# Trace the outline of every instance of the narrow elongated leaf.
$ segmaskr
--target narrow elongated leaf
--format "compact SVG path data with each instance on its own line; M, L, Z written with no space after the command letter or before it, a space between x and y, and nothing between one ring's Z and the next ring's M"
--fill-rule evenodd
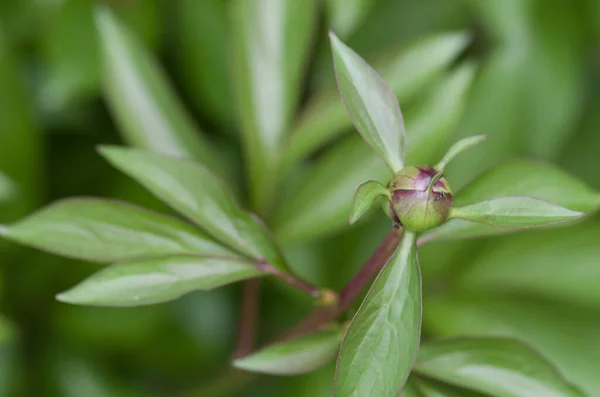
M452 146L440 161L435 167L435 168L439 170L443 170L457 155L466 150L484 141L488 136L486 135L479 135L461 139Z
M5 201L13 198L16 192L16 189L13 183L4 173L0 171L0 201Z
M391 194L386 187L375 181L369 181L360 185L354 197L354 204L350 220L351 224L358 220L363 213L367 211L378 197L383 196L391 200Z
M220 182L210 171L201 165L190 161L137 150L114 147L101 147L100 152L111 164L133 178L160 199L207 231L219 241L248 256L258 260L267 259L270 264L280 269L285 269L284 261L270 238L262 223L236 204Z
M100 38L103 69L104 92L114 116L126 141L132 145L161 153L197 159L217 173L222 173L222 167L214 150L200 133L183 107L157 63L139 41L116 18L109 9L99 6L96 10L95 19Z
M374 63L381 75L388 83L398 97L400 103L404 103L412 99L425 88L462 52L469 40L467 34L460 32L435 35L419 41L393 56ZM286 155L286 163L295 163L326 144L342 134L350 130L352 123L339 98L339 93L335 87L331 87L317 96L310 102L293 131L288 151Z
M321 331L277 344L269 346L257 352L234 361L233 365L237 368L255 372L277 375L289 375L302 374L314 371L335 358L338 352L343 333L337 326L335 329Z
M540 355L526 346L512 339L488 338L476 338L472 339L458 339L422 345L415 370L419 373L457 385L470 388L499 397L530 397L537 396L560 397L583 397L583 395L572 386Z
M407 380L407 382L403 388L398 394L397 397L424 397L421 391L417 385L417 383L413 377L412 377Z
M177 43L176 51L177 65L182 75L181 88L186 89L190 100L195 105L198 112L219 124L231 128L235 126L234 107L234 102L231 84L231 75L228 46L228 41L230 37L230 24L228 24L228 3L221 0L206 0L199 2L195 0L182 0L175 2L178 22L174 26Z
M116 201L89 198L64 200L47 207L17 223L2 229L2 235L6 238L56 254L93 261L110 262L136 257L175 254L233 255L232 252L221 246L205 233L181 221L131 205Z
M358 136L351 136L325 154L306 172L306 176L286 191L282 205L274 218L273 227L279 238L286 243L314 239L324 235L347 227L348 215L352 210L352 200L357 185L368 179L387 181L392 176L385 165ZM475 70L472 64L464 64L448 75L435 90L430 93L421 105L406 117L407 133L410 144L407 151L407 157L411 163L430 164L442 155L453 132L462 114L464 104Z
M386 82L357 54L337 38L334 34L330 33L337 80L342 98L352 121L363 138L384 161L393 172L399 171L404 165L404 146L406 135L404 121L396 95Z
M294 0L236 0L234 3L235 29L234 37L236 61L236 91L240 100L239 107L245 142L251 185L251 194L255 208L259 208L261 214L268 210L274 195L278 176L280 156L283 149L284 138L300 97L301 78L306 64L310 40L315 26L317 6L315 0L298 1Z
M507 227L527 227L540 226L553 223L560 222L583 216L584 213L573 211L568 209L540 199L529 197L501 197L461 207L451 208L450 217L496 226Z
M134 306L145 305L163 302L175 299L186 293L196 290L208 290L237 281L258 276L262 274L256 267L249 263L239 259L183 255L135 260L130 262L118 263L100 271L69 290L58 295L57 299L64 302L89 305L110 306Z
M335 397L395 397L406 382L416 358L419 347L421 324L421 279L415 244L415 234L406 232L395 255L378 276L354 318L344 339L338 360L336 375Z
M588 212L595 211L600 205L600 194L589 187L582 181L552 165L543 162L524 160L513 160L501 164L487 171L466 187L457 193L453 199L455 205L459 206L505 196L530 196L546 200L575 211ZM469 238L484 235L490 235L506 233L507 229L478 224L457 219L451 220L442 226L424 234L423 238L428 240L439 239L452 239Z

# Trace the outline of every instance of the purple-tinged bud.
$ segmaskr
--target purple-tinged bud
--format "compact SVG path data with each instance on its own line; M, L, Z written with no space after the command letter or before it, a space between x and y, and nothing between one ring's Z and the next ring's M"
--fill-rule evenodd
M389 185L389 189L393 195L390 204L388 214L394 221L399 223L407 230L414 232L421 232L439 226L447 220L452 204L452 194L447 180L432 167L428 166L411 166L403 169L395 175Z

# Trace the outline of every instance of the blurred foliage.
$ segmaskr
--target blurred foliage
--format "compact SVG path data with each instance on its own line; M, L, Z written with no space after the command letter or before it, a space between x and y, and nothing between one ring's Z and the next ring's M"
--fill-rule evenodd
M254 115L240 121L234 73L244 74L242 59L231 56L245 27L237 26L235 0L103 0L129 28L134 45L150 60L132 66L122 57L103 59L93 14L94 0L3 0L0 4L0 171L15 187L16 200L0 203L0 223L9 223L58 198L82 195L117 197L157 210L165 208L130 180L110 168L93 149L99 144L139 143L135 136L140 126L160 133L160 123L169 123L170 111L186 120L173 128L184 137L201 133L219 149L232 183L243 180L241 135L253 134ZM455 190L502 160L525 157L550 161L600 190L600 31L600 1L588 0L329 0L318 3L315 31L309 48L283 48L308 53L307 71L290 71L301 107L315 112L313 102L329 93L334 74L326 31L330 27L367 59L393 59L412 44L441 33L467 31L472 39L464 52L401 103L407 120L408 138L419 149L407 156L426 162L436 158L448 142L464 136L490 133L489 143L457 159L448 169L448 179ZM239 286L190 294L177 301L156 306L124 309L76 307L54 301L54 296L98 269L99 265L60 258L0 241L0 396L200 396L260 396L323 397L331 395L333 367L328 366L308 375L289 378L244 376L228 370L237 321ZM600 395L600 265L598 261L599 218L595 215L579 225L469 241L431 243L419 251L424 275L424 336L428 338L457 335L516 335L549 356L567 378L592 396ZM339 221L349 216L349 206L335 204L342 196L347 204L359 182L386 172L356 137L342 136L349 124L331 141L340 145L329 152L329 141L281 181L265 181L283 186L285 192L269 198L274 204L260 210L271 222L295 271L319 285L340 289L386 234L387 222L378 214L351 228ZM307 313L306 302L277 283L265 282L261 297L261 341L268 340ZM276 104L287 112L276 133L287 137L305 117L291 100ZM136 76L153 80L161 103L149 104L134 100ZM103 86L101 74L106 62L125 63L120 72L133 75ZM109 107L128 98L131 102L128 114L110 114ZM419 139L420 130L437 136L434 148ZM247 185L235 183L239 197L249 197ZM176 148L195 151L183 139ZM324 182L332 175L338 178L332 186ZM168 143L153 141L159 150Z

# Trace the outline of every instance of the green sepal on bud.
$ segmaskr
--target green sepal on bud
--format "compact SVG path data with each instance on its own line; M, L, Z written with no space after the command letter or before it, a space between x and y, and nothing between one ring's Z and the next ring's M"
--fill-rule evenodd
M413 232L421 232L442 225L448 218L452 204L452 194L448 183L442 171L438 171L434 168L429 166L409 166L395 174L388 187L391 194L388 213L392 220L406 229Z

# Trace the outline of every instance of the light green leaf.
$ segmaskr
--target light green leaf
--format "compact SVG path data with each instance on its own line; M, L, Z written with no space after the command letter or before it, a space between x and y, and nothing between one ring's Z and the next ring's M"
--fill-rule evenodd
M470 388L499 397L531 397L536 396L559 397L584 397L581 393L568 383L564 379L542 356L528 347L512 339L494 338L466 338L425 344L421 347L415 368L415 372L456 385Z
M328 10L328 14L329 24L332 30L340 37L345 38L355 31L360 25L371 10L375 3L375 0L327 0L325 4Z
M292 186L282 200L283 204L274 218L274 229L278 237L285 243L314 239L324 235L347 227L348 214L352 211L352 202L356 186L366 180L389 180L391 174L383 162L357 137L351 136L325 154L306 172L306 176ZM475 70L472 64L464 64L448 75L437 88L430 93L422 104L407 116L406 122L409 144L407 157L411 163L424 164L431 163L441 155L462 114L468 88L472 80Z
M594 221L588 221L573 227L549 230L537 230L522 234L495 239L486 244L485 248L473 260L465 274L460 277L460 284L476 290L487 291L529 293L563 302L570 302L579 306L597 307L600 303L600 269L597 264L600 253L600 225Z
M373 203L378 197L383 196L391 200L391 193L387 188L378 182L374 181L369 181L360 185L354 197L354 204L350 220L350 224L356 222L360 217L364 213L371 207Z
M336 373L335 397L395 397L405 384L415 361L419 347L421 324L421 279L415 244L415 235L406 231L397 252L378 276L354 318L348 330L339 355Z
M407 159L407 164L431 164L442 155L447 148L463 114L467 101L469 90L474 78L476 70L475 64L467 61L461 64L445 76L425 97L422 103L417 104L414 109L406 116L407 136L408 144L406 153Z
M543 162L524 160L515 160L502 163L483 174L465 188L457 193L453 199L454 205L458 206L505 196L530 196L546 200L575 211L588 212L595 211L600 205L600 194L589 187L582 181L552 165ZM440 227L426 233L423 237L428 240L437 239L452 239L469 238L484 235L492 235L505 233L510 230L486 225L482 225L460 220L451 220Z
M106 7L97 7L95 15L95 19L101 43L101 57L103 65L102 77L104 82L104 92L114 117L126 141L132 145L161 153L197 159L214 171L222 174L222 168L215 151L202 136L183 107L158 64L144 47Z
M233 39L235 46L236 83L235 88L240 101L239 107L249 171L251 196L254 207L262 214L269 210L277 186L280 158L288 129L300 98L301 82L306 64L310 41L316 22L317 9L315 0L236 0L233 5L234 11L234 31Z
M238 359L233 362L234 367L249 371L277 375L291 375L302 374L314 371L334 359L339 350L343 332L337 326L335 329L320 331L291 340L272 345L248 356Z
M464 151L482 142L487 139L488 135L479 135L477 136L473 136L461 139L453 145L452 145L448 151L440 161L434 168L441 170L445 169L448 164L459 154Z
M404 144L406 140L406 132L404 126L404 121L396 95L386 82L357 54L337 38L334 34L330 33L331 42L338 86L344 103L352 121L363 138L386 163L393 172L399 172L404 166Z
M182 255L137 260L115 264L94 274L71 289L58 295L57 299L67 303L102 306L138 306L159 303L175 299L189 292L196 290L208 290L241 280L259 276L263 274L255 266L240 259Z
M417 94L421 92L462 52L470 40L466 33L447 33L431 36L417 42L392 57L373 63L383 78L390 86L398 97L399 102L403 104L413 99ZM286 163L294 163L306 157L311 153L322 147L344 133L350 130L352 124L339 98L339 93L334 86L312 99L301 117L292 134L289 149L286 155Z
M181 221L122 202L90 198L79 198L59 201L2 230L2 236L26 245L64 256L102 262L110 262L143 256L150 256L176 254L233 255L230 251L215 242L205 233Z
M568 209L543 200L531 197L502 197L464 206L452 208L450 212L450 218L456 218L495 226L506 227L529 227L540 226L564 221L583 216L584 213L573 211Z
M597 310L585 310L575 306L562 304L558 301L546 301L538 299L529 299L523 296L493 295L487 293L483 295L472 295L458 298L446 295L425 301L425 312L424 325L432 335L439 337L459 337L464 335L485 336L504 336L516 338L538 350L552 362L566 378L576 384L589 396L596 396L600 388L600 378L598 377L597 364L600 360L600 316Z
M431 379L423 380L421 378L418 384L420 390L422 394L416 395L415 397L487 397L490 395L484 395L474 391L461 388L453 387L447 384L444 384L440 382L436 382Z
M230 37L230 27L228 23L228 2L220 0L181 0L174 3L178 19L178 23L173 26L176 39L176 53L177 65L182 76L181 87L187 91L190 101L195 105L198 112L220 125L230 128L234 127L236 122L234 115L234 101L231 84L231 76L228 41Z
M201 165L192 161L146 152L140 150L115 147L101 147L100 152L111 164L137 181L161 200L200 226L218 240L239 252L257 260L265 259L273 266L282 270L285 269L284 261L261 222L239 207L233 200L221 182L207 169Z
M7 318L0 314L0 347L8 343L12 340L15 335L15 328L13 323Z
M351 136L334 148L315 164L300 181L287 191L282 201L282 205L273 220L273 230L281 242L287 244L317 238L325 234L348 227L348 215L352 210L352 201L357 185L366 180L385 180L390 178L390 173L388 168L358 136Z
M16 193L16 189L12 181L0 170L0 202L9 200L14 197Z

